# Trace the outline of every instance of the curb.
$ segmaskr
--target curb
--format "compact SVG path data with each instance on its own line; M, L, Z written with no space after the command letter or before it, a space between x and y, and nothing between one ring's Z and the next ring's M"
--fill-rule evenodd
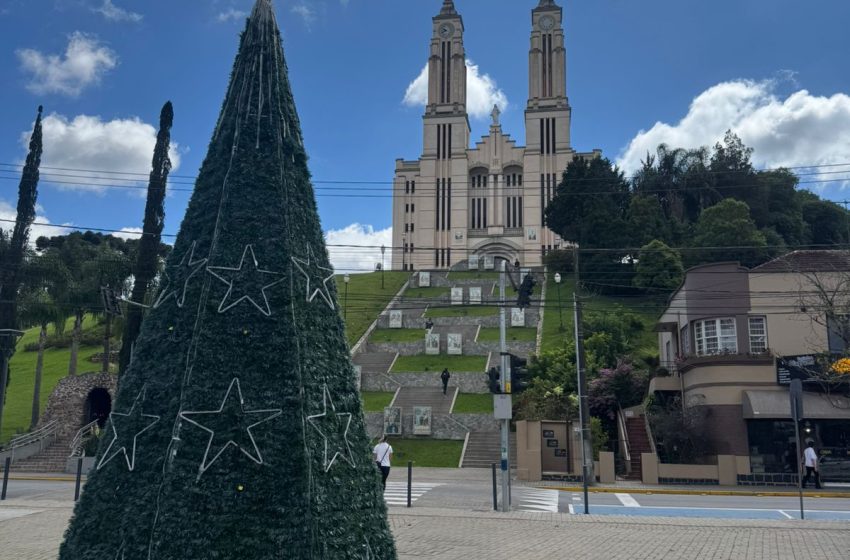
M729 490L696 490L660 488L656 489L632 488L607 488L591 487L587 490L592 493L621 493L640 494L687 495L741 496L782 497L795 497L800 496L798 492L764 490L763 491ZM850 492L814 492L804 491L802 496L812 498L850 498ZM555 490L566 492L583 492L583 488L578 486L566 486L562 487L556 486L537 486L537 488Z

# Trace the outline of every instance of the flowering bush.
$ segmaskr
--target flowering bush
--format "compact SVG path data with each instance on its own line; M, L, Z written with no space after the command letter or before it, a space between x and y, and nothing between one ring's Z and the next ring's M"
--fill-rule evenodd
M838 360L831 365L830 370L834 373L842 375L850 375L850 358L843 358Z

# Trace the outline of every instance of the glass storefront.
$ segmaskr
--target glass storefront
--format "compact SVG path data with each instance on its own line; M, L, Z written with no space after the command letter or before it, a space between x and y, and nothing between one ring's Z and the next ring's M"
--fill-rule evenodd
M753 474L770 473L796 473L798 463L793 422L786 420L747 420L751 468ZM815 440L815 447L820 457L820 467L822 479L826 481L850 481L850 420L814 420L801 422L801 440L804 446L807 438Z

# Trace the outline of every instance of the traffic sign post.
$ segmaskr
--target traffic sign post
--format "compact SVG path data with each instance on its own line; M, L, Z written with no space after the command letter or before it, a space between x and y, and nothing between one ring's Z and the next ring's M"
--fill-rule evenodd
M796 449L798 465L798 487L800 506L800 513L801 519L804 519L804 501L802 488L803 468L804 462L800 460L802 456L802 450L800 436L799 424L803 414L802 381L797 375L790 381L790 406L796 441Z

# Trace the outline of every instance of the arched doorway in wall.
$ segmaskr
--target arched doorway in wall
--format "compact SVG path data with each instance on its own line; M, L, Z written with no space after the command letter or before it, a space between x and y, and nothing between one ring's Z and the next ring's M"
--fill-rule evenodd
M84 420L84 425L96 420L100 428L104 427L111 411L112 403L112 399L110 393L105 388L95 388L90 391L85 401Z

